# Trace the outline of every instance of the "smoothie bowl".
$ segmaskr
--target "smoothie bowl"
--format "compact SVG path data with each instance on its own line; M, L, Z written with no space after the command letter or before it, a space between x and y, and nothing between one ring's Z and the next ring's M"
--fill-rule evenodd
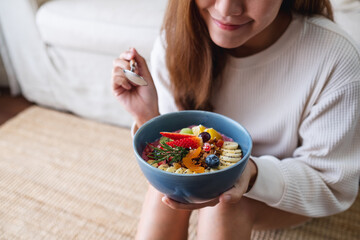
M232 187L243 171L251 154L252 142L250 135L245 128L235 121L223 115L204 111L181 111L161 115L149 121L139 128L133 139L134 152L138 163L147 180L158 190L176 201L184 203L199 203L211 200Z

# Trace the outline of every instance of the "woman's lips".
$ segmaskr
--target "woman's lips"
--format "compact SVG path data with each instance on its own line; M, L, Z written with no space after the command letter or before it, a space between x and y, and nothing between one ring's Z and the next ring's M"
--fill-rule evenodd
M215 24L219 27L224 30L232 31L238 29L243 26L250 22L250 20L241 24L234 24L224 23L220 21L213 18L212 18Z

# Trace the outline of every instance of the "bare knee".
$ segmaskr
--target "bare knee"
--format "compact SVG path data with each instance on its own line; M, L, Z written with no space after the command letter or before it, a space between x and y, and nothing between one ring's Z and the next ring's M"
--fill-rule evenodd
M199 210L199 218L198 231L199 239L232 239L233 236L237 236L237 239L250 239L252 229L272 229L283 228L298 225L310 219L307 217L287 212L277 209L271 207L262 202L244 197L237 203L235 204L225 204L221 203L211 208L207 208Z
M220 203L214 207L210 207L199 210L198 235L198 239L250 239L251 234L254 224L255 216L253 211L249 210L249 205L251 204L248 200L244 198L239 202L235 204L228 204Z
M155 240L164 239L187 239L188 225L189 218L191 212L187 211L177 210L172 209L165 205L161 200L163 194L159 192L151 186L150 186L145 198L141 214L137 232L136 239L157 239Z

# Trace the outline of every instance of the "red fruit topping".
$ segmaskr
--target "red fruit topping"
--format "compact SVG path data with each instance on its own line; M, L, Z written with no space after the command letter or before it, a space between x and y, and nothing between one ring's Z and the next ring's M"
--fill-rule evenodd
M214 144L218 147L222 147L224 143L224 141L220 139L221 140L219 140Z
M147 145L144 150L144 151L147 156L149 153L153 151L153 150L150 145Z
M211 145L208 143L204 143L203 148L203 150L207 152L211 150Z
M172 132L160 132L161 135L168 138L173 139L171 140L176 140L186 138L194 137L195 136L191 134L187 134Z
M177 146L185 148L188 148L195 149L202 146L202 138L194 136L190 137L184 138L177 140L176 140L169 142L165 143L172 147Z
M159 166L163 164L166 164L166 160L159 162L158 165Z

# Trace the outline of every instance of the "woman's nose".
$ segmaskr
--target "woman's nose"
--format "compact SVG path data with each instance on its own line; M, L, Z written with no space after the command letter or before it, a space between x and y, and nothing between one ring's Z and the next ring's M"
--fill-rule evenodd
M242 0L216 0L215 4L215 8L218 12L220 14L224 17L228 16L232 16L241 15L243 12L243 7L241 1Z

